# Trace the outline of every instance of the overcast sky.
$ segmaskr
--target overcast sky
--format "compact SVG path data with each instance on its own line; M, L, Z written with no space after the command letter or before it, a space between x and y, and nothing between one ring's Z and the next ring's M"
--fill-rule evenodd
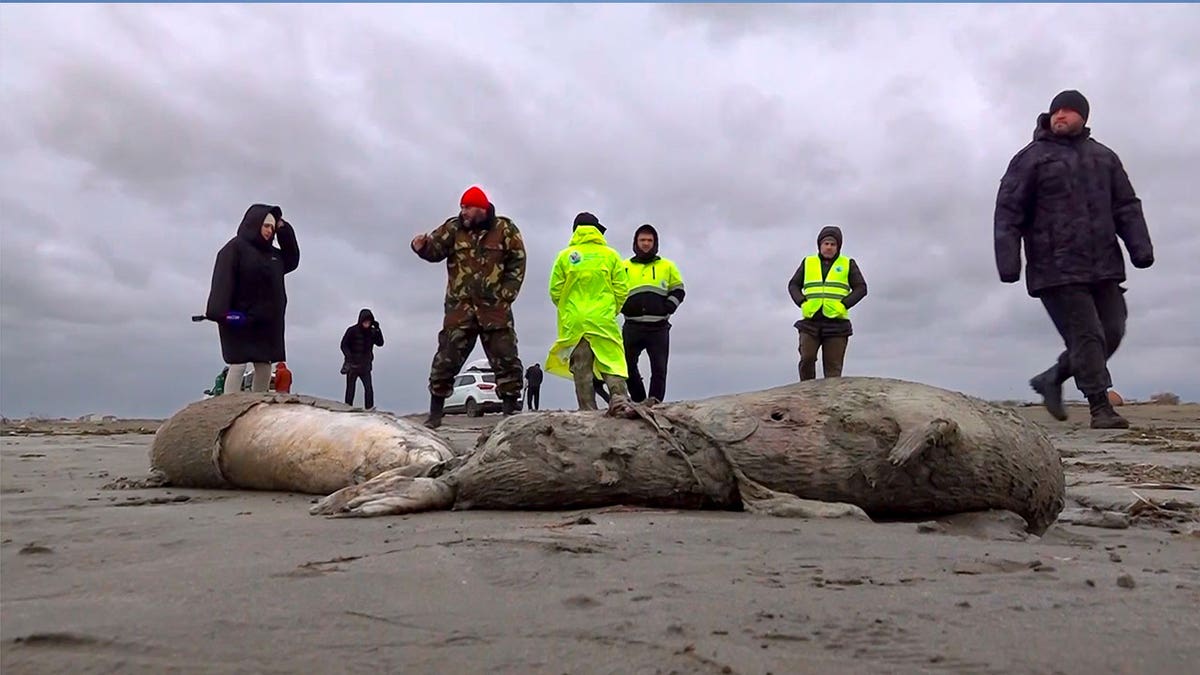
M455 213L461 191L477 182L523 232L529 253L528 277L515 308L522 360L541 363L556 331L546 288L554 254L568 242L573 214L592 210L608 227L609 244L627 254L636 225L651 221L685 277L688 295L673 324L668 399L695 398L795 381L798 341L786 283L824 224L840 224L871 291L855 310L845 375L899 376L992 398L1029 398L1027 379L1050 363L1062 346L1039 302L997 279L992 252L992 214L999 179L1055 93L1076 87L1090 99L1093 135L1119 153L1141 198L1156 250L1155 267L1129 271L1130 331L1110 365L1117 390L1132 398L1167 390L1200 400L1200 70L1200 8L1193 6L680 6L262 6L5 6L0 10L0 257L0 408L5 416L105 414L166 416L202 394L222 366L215 325L188 321L205 306L214 257L252 201L280 204L300 239L301 267L288 276L287 347L297 392L341 398L339 338L363 306L374 309L388 342L376 355L377 406L406 413L426 407L428 370L440 325L445 268L418 260L407 242ZM570 382L551 377L543 387L543 406L574 406Z

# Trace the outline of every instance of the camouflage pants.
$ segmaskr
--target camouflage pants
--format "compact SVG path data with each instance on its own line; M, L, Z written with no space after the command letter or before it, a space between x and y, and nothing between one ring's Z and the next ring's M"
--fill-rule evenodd
M522 389L523 369L518 353L515 328L483 329L476 325L445 327L438 333L438 348L432 362L429 380L429 391L433 396L447 397L453 393L454 381L475 346L476 338L480 340L496 377L497 394L502 397L519 397Z
M597 410L596 397L596 390L594 386L594 354L587 338L582 338L573 350L570 356L569 363L574 382L578 405L580 410ZM602 373L603 381L608 387L612 400L616 400L621 397L628 399L628 392L625 379L611 374Z

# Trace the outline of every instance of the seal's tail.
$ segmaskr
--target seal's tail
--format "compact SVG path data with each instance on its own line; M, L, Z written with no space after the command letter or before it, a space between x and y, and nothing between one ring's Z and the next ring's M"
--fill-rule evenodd
M385 472L363 483L346 487L333 493L322 499L309 510L310 515L324 515L334 517L368 517L450 509L454 503L457 492L452 485L439 478L415 477L404 475L405 468Z

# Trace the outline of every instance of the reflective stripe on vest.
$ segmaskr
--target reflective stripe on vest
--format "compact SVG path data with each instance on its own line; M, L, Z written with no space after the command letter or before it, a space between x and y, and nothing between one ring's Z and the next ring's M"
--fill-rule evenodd
M850 259L841 255L833 261L826 278L822 278L822 262L819 255L812 255L805 258L804 265L804 277L802 291L806 299L801 308L804 319L813 318L819 311L826 317L834 319L848 319L848 311L841 301L850 293L849 277Z

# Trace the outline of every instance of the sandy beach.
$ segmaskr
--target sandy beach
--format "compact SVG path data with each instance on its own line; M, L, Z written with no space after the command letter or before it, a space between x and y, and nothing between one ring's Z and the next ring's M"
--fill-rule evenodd
M1049 428L1067 464L1069 506L1043 538L1024 534L1020 519L1007 513L972 514L923 523L790 520L731 513L658 511L620 508L553 513L443 512L372 519L326 519L306 514L314 496L230 491L111 489L146 473L153 420L90 422L6 422L0 450L0 625L4 673L101 672L777 673L951 672L958 673L1189 673L1200 659L1200 405L1125 405L1133 430L1090 431L1085 409L1073 408L1070 423L1054 422L1037 407L1020 410ZM445 433L467 448L496 415L473 421L456 415Z

